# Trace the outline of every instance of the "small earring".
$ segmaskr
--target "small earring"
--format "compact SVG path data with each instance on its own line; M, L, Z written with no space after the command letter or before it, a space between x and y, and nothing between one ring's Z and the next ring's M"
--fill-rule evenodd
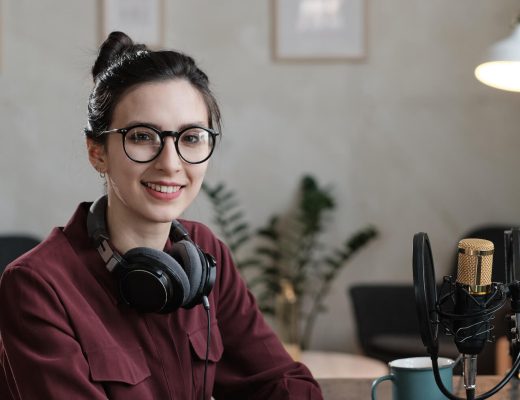
M100 170L99 175L102 179L105 179L105 172L101 172Z

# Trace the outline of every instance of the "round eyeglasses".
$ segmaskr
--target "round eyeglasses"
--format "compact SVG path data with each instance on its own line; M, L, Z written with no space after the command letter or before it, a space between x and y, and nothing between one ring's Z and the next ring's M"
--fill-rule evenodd
M212 129L198 126L190 126L178 131L161 131L153 127L145 125L134 125L126 128L114 129L100 132L97 136L104 134L114 133L118 133L122 134L123 146L126 155L132 160L139 163L145 163L150 162L159 156L164 146L165 139L170 135L174 140L176 151L180 158L186 162L192 164L199 164L204 162L210 158L215 147L216 137L220 134Z

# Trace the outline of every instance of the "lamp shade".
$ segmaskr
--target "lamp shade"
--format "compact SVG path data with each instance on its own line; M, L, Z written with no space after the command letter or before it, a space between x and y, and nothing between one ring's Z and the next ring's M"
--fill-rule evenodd
M492 87L504 90L520 92L520 25L517 24L512 34L508 37L498 42L491 47L488 52L484 62L476 67L475 72L476 78L483 83Z

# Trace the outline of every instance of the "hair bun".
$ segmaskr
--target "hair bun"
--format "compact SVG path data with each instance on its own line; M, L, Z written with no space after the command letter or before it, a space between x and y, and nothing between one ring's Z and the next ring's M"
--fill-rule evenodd
M116 59L127 53L134 53L138 51L146 50L146 46L141 44L134 44L133 40L123 32L115 31L110 33L100 47L98 56L92 68L92 74L94 81L95 81L99 74L106 70Z

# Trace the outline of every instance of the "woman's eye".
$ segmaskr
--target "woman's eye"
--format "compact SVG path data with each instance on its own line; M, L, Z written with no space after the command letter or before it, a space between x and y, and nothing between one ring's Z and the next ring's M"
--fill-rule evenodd
M154 141L154 134L149 132L143 131L130 131L128 137L132 142L139 143L144 143Z
M194 146L205 142L206 141L206 137L208 134L206 131L198 129L194 129L192 130L186 131L182 134L181 138L181 142L186 145Z
M183 142L189 144L194 144L198 143L200 139L198 135L190 134L192 135L187 135L183 136Z

